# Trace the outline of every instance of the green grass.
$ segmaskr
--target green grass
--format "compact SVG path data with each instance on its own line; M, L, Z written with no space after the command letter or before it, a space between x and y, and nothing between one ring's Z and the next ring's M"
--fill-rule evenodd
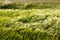
M0 40L59 40L60 38L60 10L58 9L30 9L24 10L14 9L16 10L12 9L0 9Z
M44 9L48 8L49 9L60 9L60 3L16 3L4 4L0 3L0 9Z

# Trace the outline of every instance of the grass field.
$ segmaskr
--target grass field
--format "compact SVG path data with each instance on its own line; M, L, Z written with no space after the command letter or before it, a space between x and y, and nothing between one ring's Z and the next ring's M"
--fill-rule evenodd
M18 9L0 9L0 40L60 40L60 9L58 7L53 9L52 7L51 9L49 8L37 9L39 8L35 9L36 8L28 9L20 9L22 10Z

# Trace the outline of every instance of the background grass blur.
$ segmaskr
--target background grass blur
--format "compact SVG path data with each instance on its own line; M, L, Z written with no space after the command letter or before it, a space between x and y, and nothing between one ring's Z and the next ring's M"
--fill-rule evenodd
M32 3L33 2L27 3L29 2L21 3L19 2L15 3L17 2L10 3L6 3L8 4L2 3L0 1L0 9L41 9L50 8L55 9L56 8L60 9L60 3L42 3L44 2L40 3L36 3L34 2Z

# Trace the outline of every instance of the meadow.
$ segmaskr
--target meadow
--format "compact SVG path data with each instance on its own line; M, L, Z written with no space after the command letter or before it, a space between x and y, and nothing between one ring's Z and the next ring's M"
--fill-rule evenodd
M4 7L1 8L7 8L5 9L0 9L0 40L60 40L60 9L58 8L60 8L59 4L55 4L47 5L49 4L41 5L41 4L37 6L36 5L32 5L31 7L31 5L27 6L24 6L23 9L16 9L12 8L12 9Z

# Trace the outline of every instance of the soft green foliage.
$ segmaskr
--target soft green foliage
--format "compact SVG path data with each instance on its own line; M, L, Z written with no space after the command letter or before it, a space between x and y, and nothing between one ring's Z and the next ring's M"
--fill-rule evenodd
M34 9L24 10L14 9L16 10L12 9L0 9L0 40L60 40L60 10L58 9Z

